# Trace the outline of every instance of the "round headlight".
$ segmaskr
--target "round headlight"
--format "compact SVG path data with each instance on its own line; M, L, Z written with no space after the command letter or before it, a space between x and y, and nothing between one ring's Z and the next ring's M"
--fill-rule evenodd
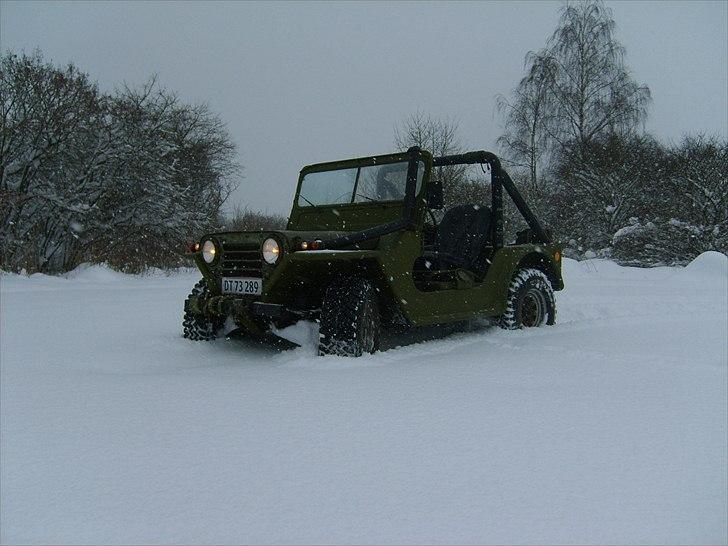
M273 265L279 260L281 252L280 246L276 240L272 238L267 238L264 242L262 246L262 254L265 261L269 264Z
M210 240L206 240L202 246L202 255L205 262L209 264L213 262L215 258L217 250L214 242Z

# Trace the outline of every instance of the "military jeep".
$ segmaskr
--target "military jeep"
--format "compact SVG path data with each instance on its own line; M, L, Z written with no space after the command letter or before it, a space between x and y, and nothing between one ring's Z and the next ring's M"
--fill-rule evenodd
M561 250L542 227L494 153L481 151L438 157L415 146L406 152L309 165L302 169L286 230L207 233L190 250L203 277L184 303L184 338L207 341L221 335L224 325L232 320L240 334L274 342L283 340L274 333L301 320L319 321L319 354L358 356L378 350L383 332L463 322L479 317L491 317L506 330L551 325L555 320L554 290L562 290ZM443 188L437 172L454 165L478 165L490 175L490 205L460 204L443 211ZM528 225L511 245L504 242L504 189Z

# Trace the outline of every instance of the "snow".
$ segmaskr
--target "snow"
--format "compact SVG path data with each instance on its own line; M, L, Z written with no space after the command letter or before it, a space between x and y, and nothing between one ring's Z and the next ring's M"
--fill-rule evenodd
M87 266L65 278L0 276L0 414L1 450L0 540L3 544L174 543L540 543L723 544L727 543L727 374L728 258L707 252L685 268L626 269L606 260L564 261L566 290L557 294L557 326L516 332L485 328L356 359L315 356L315 331L303 324L290 331L304 346L281 353L240 341L192 342L180 338L180 309L197 274L126 276L99 266Z
M623 227L619 229L614 233L612 237L613 241L623 237L631 235L645 228L640 224L630 224L630 225Z
M714 251L710 251L702 254L689 263L680 273L684 276L691 277L697 280L700 278L707 278L719 283L723 279L728 278L728 261L725 255Z

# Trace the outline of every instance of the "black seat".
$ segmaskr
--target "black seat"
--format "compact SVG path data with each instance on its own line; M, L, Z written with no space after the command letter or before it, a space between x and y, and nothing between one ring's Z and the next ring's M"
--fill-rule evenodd
M479 262L484 246L488 245L491 222L491 211L489 207L470 204L453 206L446 212L437 229L434 251L425 252L423 256L428 260L432 261L435 269L445 269L462 268L477 272L479 268Z

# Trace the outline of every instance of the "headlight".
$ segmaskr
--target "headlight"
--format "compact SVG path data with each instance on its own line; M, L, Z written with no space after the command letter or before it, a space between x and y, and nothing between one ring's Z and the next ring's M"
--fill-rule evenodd
M202 255L205 262L209 264L213 262L215 258L217 250L214 242L210 240L206 240L202 246Z
M273 265L279 260L281 252L280 247L277 241L273 238L269 238L264 241L262 248L262 254L265 261L269 264Z

